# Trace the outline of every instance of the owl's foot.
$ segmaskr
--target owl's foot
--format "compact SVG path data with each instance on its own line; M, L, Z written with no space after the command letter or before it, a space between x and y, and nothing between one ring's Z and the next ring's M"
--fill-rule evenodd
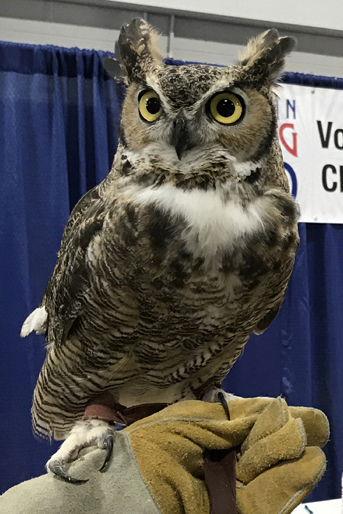
M110 425L104 421L96 419L91 419L78 422L73 428L68 436L59 449L46 464L47 470L51 472L66 482L76 484L81 484L88 481L71 477L68 473L68 467L77 457L80 451L91 446L96 446L101 449L105 449L106 451L104 462L100 469L101 473L105 471L112 455L113 447L114 431Z

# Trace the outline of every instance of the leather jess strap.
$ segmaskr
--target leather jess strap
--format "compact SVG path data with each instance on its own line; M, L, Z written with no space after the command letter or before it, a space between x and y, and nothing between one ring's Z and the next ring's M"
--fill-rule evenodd
M210 502L210 514L237 514L236 499L236 473L235 469L236 463L236 451L233 449L229 450L219 450L213 451L205 450L204 457L204 477Z
M236 452L233 448L232 450L205 450L204 455L204 478L208 493L210 504L210 514L237 514L236 499L236 474L235 470L236 460ZM111 393L105 392L95 397L87 407L84 414L83 419L100 419L112 423L116 423L128 426L137 421L158 412L170 404L164 403L155 403L139 405L127 408L115 401ZM227 403L224 407L228 415Z
M100 419L112 423L116 423L127 426L139 420L149 416L163 409L169 405L168 403L159 403L143 404L127 408L116 401L110 392L104 392L92 400L90 404L86 407L83 419Z

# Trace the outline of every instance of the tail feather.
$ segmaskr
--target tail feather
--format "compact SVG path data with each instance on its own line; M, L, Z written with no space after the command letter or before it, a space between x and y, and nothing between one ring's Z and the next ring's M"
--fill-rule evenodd
M35 309L27 318L24 322L21 331L20 336L25 337L29 335L33 330L38 334L44 333L46 329L47 320L48 316L47 312L44 306L42 306Z

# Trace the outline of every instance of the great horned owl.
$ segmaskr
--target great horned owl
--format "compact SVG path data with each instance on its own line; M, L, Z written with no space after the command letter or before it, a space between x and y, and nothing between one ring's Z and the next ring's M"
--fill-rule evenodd
M157 45L157 33L145 20L137 20L122 28L116 47L116 58L128 86L120 123L120 141L112 169L104 181L85 195L75 207L65 229L56 265L40 305L26 320L22 329L23 337L33 331L46 333L47 354L35 388L32 412L34 432L61 440L71 434L47 466L54 471L70 460L71 450L90 443L102 445L108 426L87 427L83 436L80 424L73 428L82 415L89 401L101 392L110 391L116 400L127 406L151 402L171 402L184 398L194 398L222 381L243 349L252 332L261 333L268 327L280 308L291 273L298 244L297 206L290 195L277 136L277 123L273 90L284 65L284 56L294 48L295 40L289 37L280 38L276 30L270 30L251 41L235 66L186 65L176 66L164 64Z

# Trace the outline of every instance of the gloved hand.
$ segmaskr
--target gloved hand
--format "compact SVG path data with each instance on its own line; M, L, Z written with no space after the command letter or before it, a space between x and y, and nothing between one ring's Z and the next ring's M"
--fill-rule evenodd
M321 411L315 409L305 408L288 407L284 400L279 398L269 403L259 416L254 426L241 446L236 467L237 484L236 488L238 512L244 514L287 514L293 511L315 487L321 478L326 468L325 454L319 449L325 445L329 437L329 427L327 419Z
M236 399L229 401L230 422L221 405L195 401L186 401L174 404L153 415L136 422L124 430L116 433L112 460L107 471L103 474L98 471L103 461L103 450L96 449L86 452L71 466L70 472L74 477L82 479L89 478L87 483L80 485L68 484L49 474L20 484L6 492L0 499L0 514L80 514L111 514L115 513L140 514L209 514L211 507L204 480L204 450L220 450L238 447L237 476L237 509L239 514L288 514L294 509L319 481L325 469L325 456L319 448L327 442L329 431L327 419L323 413L314 409L300 408L289 408L282 399L257 399Z

